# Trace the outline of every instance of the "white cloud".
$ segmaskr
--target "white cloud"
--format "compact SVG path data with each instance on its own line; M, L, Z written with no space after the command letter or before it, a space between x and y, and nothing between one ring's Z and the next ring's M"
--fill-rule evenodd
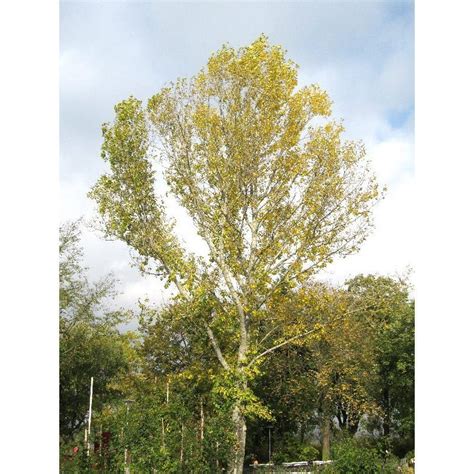
M386 142L377 146L377 157L388 160L388 168L380 167L379 176L384 178L390 183L384 200L377 205L374 212L374 230L363 245L361 251L355 255L336 261L321 274L322 278L341 283L346 279L361 273L368 273L391 274L402 273L409 267L413 268L415 261L414 234L416 228L414 203L415 199L415 181L412 172L404 170L412 149L412 143L396 143Z
M405 178L405 175L413 175L414 145L412 141L407 138L394 138L377 143L368 150L368 155L372 162L374 169L379 181L383 185L387 185L389 190L389 196L391 186L399 186L400 180Z
M74 90L82 89L90 87L91 84L98 79L98 72L94 63L87 58L80 50L71 48L61 52L59 62L60 66L61 88L70 92Z

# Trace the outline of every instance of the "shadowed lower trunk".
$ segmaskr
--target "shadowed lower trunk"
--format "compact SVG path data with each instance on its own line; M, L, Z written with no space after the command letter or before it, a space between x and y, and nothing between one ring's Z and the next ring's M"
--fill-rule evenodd
M383 393L383 405L385 413L384 412L383 421L383 432L384 436L386 436L390 435L390 431L391 409L391 401L390 392L388 388L384 388Z
M324 461L330 459L330 447L331 425L331 421L329 416L325 415L323 418L322 427L322 460Z
M231 459L230 457L227 473L230 474L243 474L245 452L246 434L246 421L239 408L237 406L233 408L232 419L234 427L235 439L235 443L231 453Z

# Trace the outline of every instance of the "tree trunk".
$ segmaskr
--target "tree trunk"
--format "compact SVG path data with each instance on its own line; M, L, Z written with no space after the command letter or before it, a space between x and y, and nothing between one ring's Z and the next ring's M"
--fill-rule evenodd
M245 452L246 434L246 421L238 406L233 408L232 419L234 426L235 440L235 444L232 450L227 471L228 474L243 474Z
M325 414L323 418L322 429L322 460L324 461L330 459L330 445L331 427L330 423L331 423L330 417Z
M182 466L184 459L184 425L182 422L181 427L181 437L180 456L180 465Z
M348 422L348 429L349 433L353 436L357 433L359 426L359 421L361 421L357 418L353 420Z
M203 401L201 396L200 403L200 438L201 446L202 446L204 438L204 425L205 421L204 414Z
M383 423L383 432L384 436L386 436L390 435L391 408L391 405L390 392L388 388L385 388L383 392L383 404L384 408Z

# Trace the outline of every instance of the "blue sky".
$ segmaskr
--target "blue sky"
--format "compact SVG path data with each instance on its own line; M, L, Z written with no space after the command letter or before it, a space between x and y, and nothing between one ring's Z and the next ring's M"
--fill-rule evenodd
M248 44L262 33L286 48L289 57L299 64L300 84L317 83L328 91L334 103L334 117L344 119L347 137L362 139L381 183L388 186L387 196L375 212L375 230L359 254L332 265L321 277L339 282L359 272L399 273L414 262L414 210L413 143L414 85L413 1L281 2L89 2L61 2L60 31L60 147L61 220L94 216L94 206L85 195L105 168L100 158L101 124L112 119L114 104L130 95L145 100L165 84L179 76L192 76L205 64L208 56L226 42L236 47ZM121 304L132 307L137 299L148 294L153 301L163 301L166 297L161 285L153 279L142 278L129 264L128 249L119 242L104 242L91 230L84 233L86 262L93 278L112 270L121 281ZM189 222L184 218L178 223L183 234Z

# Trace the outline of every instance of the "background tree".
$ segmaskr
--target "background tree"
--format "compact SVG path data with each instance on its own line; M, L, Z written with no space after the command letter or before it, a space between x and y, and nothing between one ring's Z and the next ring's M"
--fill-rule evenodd
M261 368L261 375L253 383L255 393L265 406L269 408L273 418L271 423L256 420L249 423L248 440L248 452L253 454L260 462L268 460L268 448L269 426L271 426L272 448L272 459L275 463L311 459L319 459L319 450L313 448L312 453L308 452L312 440L307 439L318 423L317 412L318 404L317 393L313 388L315 368L314 359L310 356L308 348L304 345L288 344L276 350L272 356L265 361Z
M378 405L383 409L383 429L384 435L391 438L391 443L401 455L414 448L414 347L415 339L414 300L409 296L410 287L405 278L396 279L389 277L372 275L360 276L348 281L348 289L351 294L356 296L361 306L360 316L364 318L371 327L374 335L374 346L377 356L378 379L374 385L375 395Z
M124 400L111 403L102 411L99 422L111 435L113 442L106 458L107 468L113 471L123 469L125 448L130 455L130 466L132 470L151 472L155 469L159 472L216 472L226 465L227 453L232 441L232 433L228 430L229 414L212 392L212 381L218 371L218 361L204 347L208 344L207 335L201 328L192 325L191 308L179 303L165 305L157 310L141 302L140 325L140 343L137 347L137 362L140 369L135 373L128 373L117 382ZM133 400L127 409L124 399Z
M117 392L110 385L116 377L128 369L127 347L130 341L127 335L120 334L117 328L118 323L124 321L126 315L121 312L107 312L104 305L107 298L113 295L114 282L110 275L92 285L88 282L82 262L82 250L79 245L80 235L80 222L63 224L60 229L60 265L59 269L60 289L59 345L60 349L60 436L66 439L71 438L85 423L88 410L90 382L90 377L94 376L94 408L98 409L106 402L117 396Z
M355 302L345 289L314 282L288 294L285 301L281 300L275 311L291 314L296 325L304 318L307 326L319 327L318 337L298 340L277 350L272 358L266 361L262 367L263 374L258 384L257 392L276 417L275 429L284 437L284 433L298 433L302 444L305 439L305 434L313 432L316 425L320 427L322 435L322 459L330 459L330 434L334 431L333 420L338 419L338 428L347 430L353 435L357 430L361 415L377 413L377 406L372 391L374 380L377 376L375 348L370 326L358 314L362 307L360 301ZM380 303L371 300L371 307Z
M338 256L345 256L357 251L367 234L371 208L378 195L377 185L367 166L364 149L360 143L343 141L343 125L332 121L317 125L331 114L328 95L315 85L298 88L296 64L286 58L282 47L271 45L263 35L249 46L236 50L226 45L210 57L206 67L190 80L181 79L164 88L149 100L146 109L138 99L130 98L117 105L115 123L104 125L102 155L111 171L100 178L90 195L97 202L106 235L125 241L136 251L137 263L144 272L154 273L176 287L182 300L203 307L199 325L205 328L211 346L222 368L221 394L230 397L236 442L228 472L242 473L245 452L246 418L253 413L267 415L249 389L249 381L264 358L279 347L317 330L304 327L294 328L285 340L274 341L269 335L262 343L258 336L263 320L267 326L286 324L268 311L268 302L286 286L301 283ZM207 257L200 258L185 251L174 232L173 223L166 215L163 199L165 182L168 190L192 218L197 232L208 247ZM161 180L152 164L153 157L158 157L164 175Z
M311 354L315 361L316 371L314 378L315 388L318 394L319 402L318 411L320 415L320 425L322 429L322 456L324 460L330 459L330 442L333 431L334 418L338 420L338 428L349 431L353 435L357 431L361 415L371 415L377 413L377 405L371 393L372 382L376 375L374 346L370 331L364 320L358 318L352 302L345 291L339 288L336 292L336 304L327 309L325 314L324 331L320 339L311 344Z

